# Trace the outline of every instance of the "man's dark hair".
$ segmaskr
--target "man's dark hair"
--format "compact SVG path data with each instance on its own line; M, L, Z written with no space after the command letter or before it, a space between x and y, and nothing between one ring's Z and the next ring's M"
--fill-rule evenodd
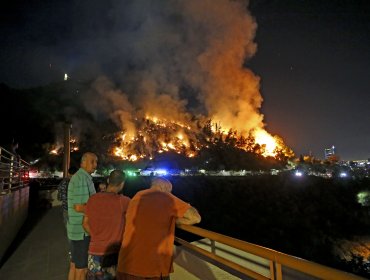
M108 180L110 185L117 186L123 182L124 182L126 177L124 172L120 170L113 170L110 174Z

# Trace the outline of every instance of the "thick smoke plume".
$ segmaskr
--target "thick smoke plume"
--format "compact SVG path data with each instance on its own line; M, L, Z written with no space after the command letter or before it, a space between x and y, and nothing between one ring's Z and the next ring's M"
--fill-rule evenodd
M149 132L142 126L147 121L178 124L178 129L173 127L173 133L179 133L180 127L195 132L201 127L198 123L204 123L210 119L223 131L235 130L241 135L247 136L253 132L258 143L258 136L271 137L264 131L263 116L259 111L262 101L259 89L259 77L244 67L245 61L254 55L257 47L253 41L257 26L255 21L248 11L248 1L213 0L159 1L114 1L109 12L109 22L110 32L104 33L106 26L102 27L102 31L95 34L96 38L89 48L95 50L92 54L99 58L100 66L89 67L90 71L83 72L86 76L100 73L100 77L93 84L86 99L87 109L95 116L110 116L123 132L122 145L128 145L140 136L144 143L148 143ZM190 137L188 133L181 133L181 139ZM75 75L81 77L81 69L77 70ZM93 74L91 69L97 69Z
M247 132L256 127L263 127L262 116L258 110L261 106L262 98L259 92L259 79L249 70L243 67L245 60L253 56L256 50L256 45L253 40L257 25L247 9L247 1L210 0L196 1L141 1L125 2L115 9L116 30L105 42L111 45L100 48L100 52L107 51L106 58L115 58L116 69L115 80L119 82L121 91L103 81L103 85L98 85L99 81L94 84L98 89L98 106L91 107L93 112L97 110L108 110L110 114L116 115L129 124L134 108L159 117L180 122L189 122L189 112L204 115L221 124L225 129L234 128L241 132ZM109 107L109 103L116 104ZM113 113L115 109L120 112Z

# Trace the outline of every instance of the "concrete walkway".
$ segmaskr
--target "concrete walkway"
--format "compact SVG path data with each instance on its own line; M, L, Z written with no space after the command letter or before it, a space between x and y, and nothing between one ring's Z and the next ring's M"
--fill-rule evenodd
M0 269L0 279L14 280L25 279L31 280L35 279L54 280L66 280L68 271L68 246L65 229L62 220L61 207L56 207L49 210L34 210L38 213L30 213L29 218L26 222L15 242L15 246L12 246L11 254Z

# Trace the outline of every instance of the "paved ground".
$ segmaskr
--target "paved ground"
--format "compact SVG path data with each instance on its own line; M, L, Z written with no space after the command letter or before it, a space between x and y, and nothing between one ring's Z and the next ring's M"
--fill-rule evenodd
M29 216L16 239L6 254L4 263L0 268L0 279L13 280L25 279L32 280L66 280L68 272L68 246L66 234L62 220L61 207L54 207L49 210L35 209ZM175 269L176 273L171 276L172 280L181 280L185 279L190 280L199 279L175 264Z
M41 280L52 280L67 279L68 265L68 247L65 229L62 220L62 216L60 207L55 207L49 210L33 210L34 212L29 214L29 218L25 223L6 257L7 258L0 269L0 279L4 279L11 280L16 279Z

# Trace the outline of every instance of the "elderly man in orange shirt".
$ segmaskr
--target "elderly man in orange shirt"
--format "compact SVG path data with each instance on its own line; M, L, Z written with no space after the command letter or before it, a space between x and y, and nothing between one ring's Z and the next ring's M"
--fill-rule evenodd
M119 254L117 273L117 280L139 280L144 279L149 280L170 279L169 274L174 271L172 265L173 259L173 251L175 224L186 224L190 225L200 222L201 218L197 210L187 203L171 194L172 186L168 180L161 178L154 178L150 189L138 192L131 200L126 214L126 225L123 237L123 242Z

